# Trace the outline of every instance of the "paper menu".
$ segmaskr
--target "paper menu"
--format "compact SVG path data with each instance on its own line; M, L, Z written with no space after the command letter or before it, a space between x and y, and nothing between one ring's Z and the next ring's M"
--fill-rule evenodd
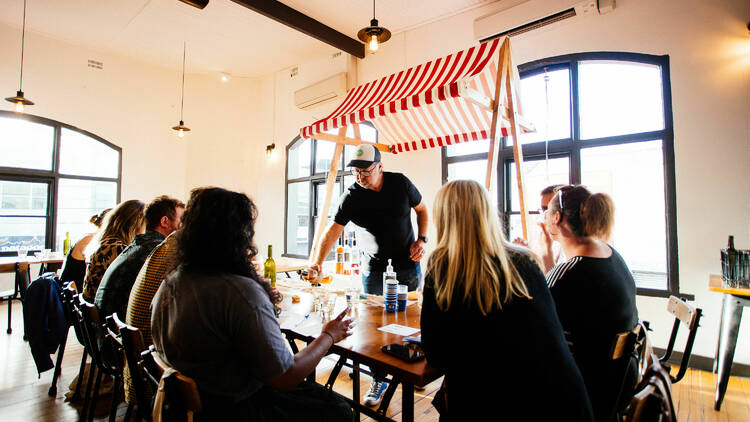
M378 328L378 330L402 336L409 336L416 333L420 331L420 329L401 325L397 324L391 324Z

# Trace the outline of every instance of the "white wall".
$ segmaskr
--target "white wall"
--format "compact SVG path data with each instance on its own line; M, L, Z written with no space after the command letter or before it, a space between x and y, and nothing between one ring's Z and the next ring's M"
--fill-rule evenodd
M671 0L667 1L619 0L613 13L565 21L513 38L513 57L516 64L563 54L592 51L623 51L670 56L675 136L678 242L681 292L696 295L696 304L705 311L694 349L696 354L712 358L716 346L721 296L707 290L708 274L719 272L718 249L724 247L728 234L735 234L737 247L750 249L750 179L745 175L750 154L750 37L745 26L750 19L750 3L745 0L715 2ZM378 52L358 62L359 84L470 46L474 44L473 20L494 13L503 5L499 2L395 35ZM264 178L258 190L264 227L258 232L263 241L283 245L284 158L265 165L269 178ZM435 149L383 158L386 169L405 172L420 189L429 208L441 182L440 151ZM313 116L295 109L288 96L290 87L279 91L277 138L291 140L299 128L321 117L323 112ZM666 312L666 299L638 297L640 317L652 322L656 346L665 347L672 322ZM750 365L750 336L740 335L735 361ZM533 0L522 7L543 7L544 0ZM740 331L749 334L750 323L746 317ZM280 88L290 81L279 81Z

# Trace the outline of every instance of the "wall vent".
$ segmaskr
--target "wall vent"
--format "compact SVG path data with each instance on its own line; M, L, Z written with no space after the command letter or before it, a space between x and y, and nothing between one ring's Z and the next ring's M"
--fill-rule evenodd
M103 68L103 62L98 61L90 59L88 59L88 64L86 65L90 68L92 68L102 70Z

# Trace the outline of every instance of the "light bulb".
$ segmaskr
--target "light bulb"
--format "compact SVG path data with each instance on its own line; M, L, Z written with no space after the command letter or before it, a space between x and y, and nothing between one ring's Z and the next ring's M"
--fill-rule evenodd
M371 42L370 40L369 47L370 51L374 52L378 50L379 47L377 39L377 35L372 35Z
M178 131L178 135L180 138L184 137L184 131L183 129L179 129Z
M15 111L19 113L23 113L24 111L24 105L22 101L19 101L15 103Z
M221 77L221 81L224 82L228 82L229 80L229 76L226 74L222 74Z

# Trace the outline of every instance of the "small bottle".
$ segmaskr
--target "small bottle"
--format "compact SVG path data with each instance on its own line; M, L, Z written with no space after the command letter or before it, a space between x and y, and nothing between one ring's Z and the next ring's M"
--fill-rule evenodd
M345 236L344 239L343 260L344 264L343 274L347 275L351 275L351 249L349 244L350 240L349 236Z
M387 280L393 279L397 279L397 275L396 273L393 269L392 263L392 259L388 259L388 266L387 264L386 270L383 274L383 293L385 294L387 287Z
M63 253L66 257L67 256L70 250L70 241L69 232L66 232L66 233L63 245Z
M341 240L339 240L338 243L336 250L336 260L335 273L338 274L343 274L344 272L344 258L343 247L341 243Z
M360 275L360 253L357 244L356 239L353 235L352 240L352 248L350 253L351 259L351 273L354 275Z
M276 271L275 262L272 257L272 245L268 245L268 257L265 261L264 266L264 278L269 279L272 287L276 287Z

